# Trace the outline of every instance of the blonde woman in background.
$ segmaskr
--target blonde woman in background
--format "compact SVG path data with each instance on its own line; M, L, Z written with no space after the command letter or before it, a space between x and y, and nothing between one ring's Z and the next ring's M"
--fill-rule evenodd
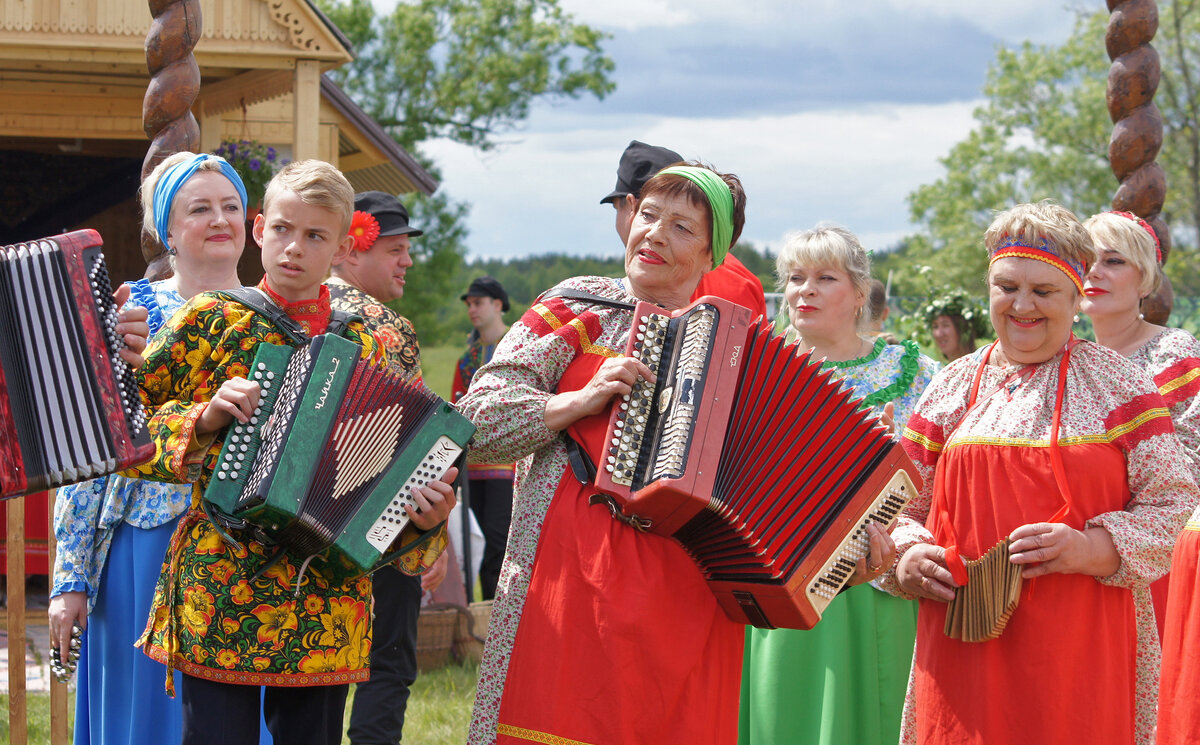
M745 745L874 743L895 742L911 661L916 622L916 604L864 584L850 588L835 599L814 629L808 631L748 629L742 687L739 742ZM823 226L789 236L777 259L777 277L784 292L790 324L785 336L818 360L899 433L936 371L936 363L921 353L912 340L890 345L884 337L868 336L870 271L868 254L854 234L841 227ZM881 572L889 566L867 567Z

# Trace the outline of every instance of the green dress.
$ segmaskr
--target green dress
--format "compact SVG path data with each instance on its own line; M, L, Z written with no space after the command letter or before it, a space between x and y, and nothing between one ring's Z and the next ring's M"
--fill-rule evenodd
M747 628L741 695L739 742L743 745L869 745L898 743L901 713L912 660L918 604L889 595L866 584L848 589L832 601L814 630ZM892 401L897 431L901 429L938 366L909 341L893 346L878 338L870 354L857 360L825 364L874 409Z

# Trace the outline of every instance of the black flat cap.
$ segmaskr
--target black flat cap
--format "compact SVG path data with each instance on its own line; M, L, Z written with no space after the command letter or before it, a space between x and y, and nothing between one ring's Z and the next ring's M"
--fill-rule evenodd
M601 200L602 204L623 197L628 194L639 196L642 188L648 180L664 168L684 159L674 151L664 147L650 145L634 140L629 145L622 154L617 171L617 182L613 191Z

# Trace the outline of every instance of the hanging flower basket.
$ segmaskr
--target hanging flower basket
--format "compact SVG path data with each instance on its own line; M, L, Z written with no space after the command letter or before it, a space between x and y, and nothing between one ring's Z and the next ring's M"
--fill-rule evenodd
M224 141L214 152L228 161L243 180L247 193L247 213L260 209L266 187L275 174L287 161L280 158L274 148L253 140L241 140L237 142Z

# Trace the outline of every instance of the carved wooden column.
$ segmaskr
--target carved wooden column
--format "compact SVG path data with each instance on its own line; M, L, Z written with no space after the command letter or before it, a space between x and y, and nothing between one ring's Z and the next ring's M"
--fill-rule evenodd
M202 32L202 18L199 0L148 0L153 20L145 44L147 64L151 78L143 103L143 124L145 133L152 141L144 160L142 170L143 181L158 163L173 153L197 149L199 142L199 127L191 111L200 86L200 74L193 50ZM146 277L153 280L169 276L170 271L165 250L155 236L142 232L142 254L148 265Z
M1158 12L1155 0L1106 0L1111 15L1106 35L1106 48L1112 62L1107 83L1107 106L1114 125L1109 148L1111 167L1120 184L1112 201L1112 209L1132 212L1150 222L1161 242L1163 261L1167 260L1171 245L1168 228L1161 217L1166 191L1165 172L1155 161L1163 141L1163 119L1153 99L1160 81L1161 71L1158 53L1151 45L1158 27ZM1165 324L1172 305L1172 291L1164 276L1163 288L1144 303L1143 310L1148 321Z

